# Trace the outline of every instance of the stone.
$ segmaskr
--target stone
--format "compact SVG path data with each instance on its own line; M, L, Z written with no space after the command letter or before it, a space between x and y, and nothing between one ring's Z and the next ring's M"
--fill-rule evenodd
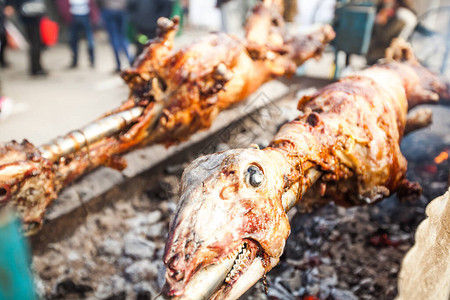
M163 259L161 259L156 262L158 268L158 272L157 277L155 281L159 290L161 290L165 282L166 267L165 266L162 260Z
M322 282L320 285L320 290L318 296L319 299L328 299L331 292L331 291L330 287L326 285L322 285Z
M155 278L158 272L158 269L156 265L149 260L145 259L146 260L141 260L134 263L125 269L124 272L127 279L132 282L135 283L142 281L151 280Z
M159 207L164 213L171 214L175 212L177 204L171 201L162 201L159 206Z
M322 288L322 286L331 287L336 286L338 283L338 279L336 275L334 274L330 277L329 277L321 279L320 284Z
M137 235L133 233L130 233L125 236L124 241L124 255L137 259L149 258L153 257L155 250L156 246L154 242L148 240L141 236Z
M146 236L150 238L154 238L160 236L161 236L164 231L166 224L162 222L156 224L154 224L148 227L145 231Z
M301 271L296 269L291 272L285 272L281 275L282 277L282 282L291 292L296 290L302 286L302 280Z
M130 217L134 216L135 212L133 210L132 206L130 202L122 201L115 203L115 209L118 213L119 214L124 217Z
M77 252L72 250L67 253L67 259L70 261L78 261L82 258L81 257Z
M117 260L116 262L119 267L123 269L132 264L135 261L132 258L124 256L120 256Z
M141 214L138 215L133 217L126 220L125 223L128 227L130 230L134 230L138 229L139 232L140 227L142 227L145 222L145 215Z
M102 300L126 300L127 298L127 293L125 291L121 291L121 292L114 294Z
M158 210L156 210L151 212L147 214L146 215L146 224L151 225L149 224L153 224L157 222L161 219L162 215L162 213Z
M118 226L116 218L109 216L100 216L96 218L95 223L100 230L105 231L106 231L110 230L115 227Z
M141 214L133 217L129 219L127 219L126 223L130 228L135 229L140 229L140 227L153 224L157 222L161 219L162 215L161 211L156 210L151 212L147 214Z
M105 299L122 293L126 288L126 282L124 278L120 276L116 275L113 275L100 283L96 288L94 293L97 299Z
M336 288L331 291L332 299L335 300L358 300L358 296L357 298L351 291L341 290L343 289L336 289Z
M154 287L148 282L146 281L141 281L143 282L139 282L133 285L133 291L138 295L137 298L140 299L152 299L151 295L156 295L160 292L158 291L156 291Z
M320 291L320 285L317 283L315 283L311 285L308 285L306 288L307 293L310 295L318 295Z
M122 252L122 244L120 241L111 239L106 239L100 244L98 248L98 252L100 255L113 256L119 256Z
M45 299L46 288L45 285L44 281L40 278L38 274L34 273L33 272L34 284L34 288L36 295L38 298L39 299Z
M56 291L59 297L64 298L69 298L69 295L76 295L80 297L78 298L85 298L86 294L93 291L93 289L90 285L82 283L78 283L74 281L71 279L65 279L57 283L56 290Z

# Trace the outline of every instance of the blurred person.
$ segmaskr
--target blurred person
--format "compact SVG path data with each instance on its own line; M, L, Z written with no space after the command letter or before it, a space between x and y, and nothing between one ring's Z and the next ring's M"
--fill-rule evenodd
M188 15L189 25L195 28L197 28L203 31L220 31L222 21L220 9L217 6L217 0L189 0L188 7L189 12Z
M6 17L10 16L14 13L14 9L9 5L10 3L4 0L0 0L0 67L5 68L9 66L5 59L4 54L5 49L7 44L7 38L6 29L4 25L5 21L6 21ZM0 121L4 120L11 114L13 105L13 101L9 98L3 95L2 91L0 86Z
M98 0L102 18L107 31L109 35L110 42L113 48L116 61L116 67L115 72L120 72L121 68L120 53L123 52L127 58L131 66L133 59L128 50L129 43L126 34L128 18L126 9L127 7L127 0ZM155 0L145 0L152 3Z
M290 23L294 22L295 18L298 13L298 1L296 0L284 0L283 2L284 6L284 10L283 17L286 22Z
M221 25L221 31L232 34L243 34L245 22L248 15L251 11L254 6L258 1L254 0L217 0L216 6L220 9L222 22Z
M414 11L411 1L407 0L379 0L377 7L377 12L371 38L367 59L368 64L372 64L376 63L378 59L383 58L385 53L385 49L389 46L392 40L397 37L400 37L406 40L408 39L417 24L417 17Z
M92 24L95 24L98 20L98 11L94 0L57 0L56 4L64 22L69 25L70 39L70 47L72 51L72 62L69 68L76 68L78 65L78 49L79 35L80 31L84 31L88 45L87 49L91 68L95 66L95 48Z
M294 18L295 23L298 24L301 30L306 29L316 24L331 24L333 20L335 11L336 0L297 0L297 8L298 14Z
M310 30L316 26L323 24L332 24L335 14L336 0L297 0L297 14L294 16L292 25L287 28L295 32L310 32ZM296 75L305 75L306 71L312 70L311 67L316 68L316 64L313 60L309 60L297 68ZM291 6L295 4L292 2Z
M7 2L12 4L17 12L24 26L30 47L29 52L29 59L30 63L29 70L31 76L45 76L49 73L42 67L41 63L42 41L41 42L40 24L42 17L47 13L47 8L44 0L11 0Z
M158 18L163 17L170 18L172 11L172 1L168 0L128 0L128 10L131 22L135 28L136 34L134 41L136 48L136 57L141 54L147 41L155 37L156 36L157 22Z
M6 5L5 0L0 0L0 67L5 68L9 65L5 61L4 51L6 47L7 40L6 33L5 24L6 16L4 11Z
M3 68L7 68L9 65L5 58L5 49L7 46L7 34L5 26L6 19L11 16L14 12L14 10L11 6L9 2L5 0L0 0L0 67Z

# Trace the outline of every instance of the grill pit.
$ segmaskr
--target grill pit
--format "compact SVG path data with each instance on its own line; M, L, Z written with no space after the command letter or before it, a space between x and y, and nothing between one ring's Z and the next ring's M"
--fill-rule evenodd
M159 292L164 282L164 269L162 258L170 218L179 199L178 188L182 170L200 153L208 153L239 147L246 147L253 142L265 148L282 123L298 115L295 109L298 96L290 95L274 103L266 102L267 106L240 119L225 129L217 131L213 137L185 151L175 159L127 180L89 203L84 203L74 212L46 224L40 235L33 238L33 267L36 273L38 292L46 299L151 299ZM416 202L400 203L395 196L374 205L345 209L331 204L308 214L300 213L294 209L289 212L292 232L279 265L267 275L268 295L261 280L242 299L393 299L397 292L397 277L402 257L411 246L416 227L424 217L424 208L433 198L445 192L449 182L449 159L434 161L439 155L450 151L450 120L444 116L450 115L450 107L443 105L431 106L434 114L433 126L408 135L403 141L402 150L408 160L408 179L420 182L425 192ZM50 237L52 225L55 235Z

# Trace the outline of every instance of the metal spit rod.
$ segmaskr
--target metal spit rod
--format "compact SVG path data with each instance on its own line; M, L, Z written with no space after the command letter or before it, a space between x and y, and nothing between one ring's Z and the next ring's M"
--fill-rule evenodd
M43 157L51 161L56 161L62 157L80 150L80 149L105 137L111 136L119 132L138 118L142 114L144 109L141 107L133 107L133 108L113 114L99 120L93 122L81 129L70 132L63 137L59 137L46 144L42 145L38 148Z

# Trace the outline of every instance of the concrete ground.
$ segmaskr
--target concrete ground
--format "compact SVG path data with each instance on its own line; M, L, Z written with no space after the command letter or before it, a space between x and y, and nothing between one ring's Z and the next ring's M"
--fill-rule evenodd
M42 64L51 74L47 77L41 77L33 78L28 75L28 57L25 51L12 50L7 52L7 58L11 65L9 69L2 69L0 77L2 88L2 94L13 99L14 105L13 114L0 124L0 141L7 141L12 139L21 140L25 138L38 145L83 125L120 104L127 96L127 88L117 73L113 73L115 64L112 50L107 42L106 36L100 34L97 39L96 58L96 67L92 70L88 65L88 59L85 42L80 45L80 65L77 70L67 69L71 61L71 54L68 46L64 44L57 45L43 52L42 59Z
M43 52L42 64L51 74L47 77L32 78L27 74L28 59L26 51L13 50L7 49L7 58L11 65L9 69L1 69L0 78L2 94L13 99L14 103L12 114L4 120L0 121L0 143L15 139L19 141L26 138L37 146L47 142L59 135L63 135L72 130L79 128L119 105L127 97L128 89L118 74L113 72L115 65L114 57L106 35L99 31L96 35L96 67L93 69L89 67L85 41L80 44L80 66L76 69L67 69L71 61L71 55L68 45L64 44L57 45ZM328 77L332 75L332 64L334 55L327 52L320 61L311 61L304 69L305 73L313 76ZM177 38L177 45L186 44L205 33L200 31L189 31ZM123 57L123 67L128 67L125 57Z

